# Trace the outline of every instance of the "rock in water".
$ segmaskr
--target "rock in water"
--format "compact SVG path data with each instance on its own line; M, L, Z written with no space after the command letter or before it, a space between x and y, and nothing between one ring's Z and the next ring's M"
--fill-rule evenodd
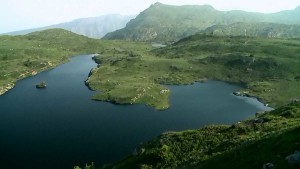
M36 85L36 88L46 88L46 84L45 81L42 82Z

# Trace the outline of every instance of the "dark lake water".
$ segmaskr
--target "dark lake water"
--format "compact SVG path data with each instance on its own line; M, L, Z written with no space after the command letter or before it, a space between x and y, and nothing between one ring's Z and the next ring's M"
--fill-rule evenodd
M27 78L18 82L15 88L0 97L0 168L9 169L49 169L73 169L73 165L82 165L92 162L99 166L103 164L118 160L130 153L141 143L153 138L166 131L173 131L196 128L211 124L230 124L253 116L256 112L269 109L254 99L233 96L232 92L239 90L238 86L231 85L217 81L211 81L185 86L167 86L172 92L170 99L171 107L165 111L157 111L150 107L143 105L115 105L110 103L93 101L89 99L95 92L89 90L84 84L90 69L96 66L91 55L73 57L71 61L54 69L43 72L33 77ZM48 88L44 89L36 89L35 84L46 80Z

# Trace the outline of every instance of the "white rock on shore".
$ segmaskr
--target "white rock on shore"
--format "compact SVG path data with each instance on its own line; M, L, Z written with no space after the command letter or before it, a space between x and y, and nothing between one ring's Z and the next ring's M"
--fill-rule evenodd
M14 87L16 85L14 83L11 83L7 84L7 86L1 87L0 88L0 95L2 95L6 92Z

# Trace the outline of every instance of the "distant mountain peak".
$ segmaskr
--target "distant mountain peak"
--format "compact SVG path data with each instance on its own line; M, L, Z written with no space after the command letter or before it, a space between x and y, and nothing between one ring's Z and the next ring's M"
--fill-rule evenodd
M169 5L161 3L162 2L157 2L153 4L149 7L152 8L158 8L162 7L169 6Z
M157 2L153 4L149 7L156 7L165 6L165 4L158 2Z
M296 10L289 10L271 14L240 11L235 10L233 11L220 11L209 5L185 5L181 6L167 5L157 2L139 14L136 18L131 20L126 26L126 27L107 34L102 38L107 39L118 39L140 41L166 41L173 42L206 29L214 25L229 25L238 22L252 23L257 22L267 22L283 24L300 24L300 18L298 12L299 6ZM276 35L282 37L284 32L278 29L278 33ZM246 24L244 28L248 28ZM263 27L260 24L259 27ZM253 27L255 26L249 25Z
M7 33L5 34L12 35L22 35L37 31L39 31L54 28L60 28L71 31L77 34L84 35L93 38L100 38L102 37L109 32L111 32L125 27L128 22L129 21L135 17L135 15L128 15L112 14L108 14L106 15L98 16L94 17L82 18L76 19L72 21L53 25L48 26L39 28L26 30Z
M151 7L163 7L161 6L170 7L181 7L188 6L197 7L201 9L209 9L213 10L211 9L215 10L216 9L212 6L208 4L200 5L172 5L164 4L160 2L157 2L153 4L152 3Z
M154 3L154 5L163 5L163 4L159 2L155 2L157 3Z

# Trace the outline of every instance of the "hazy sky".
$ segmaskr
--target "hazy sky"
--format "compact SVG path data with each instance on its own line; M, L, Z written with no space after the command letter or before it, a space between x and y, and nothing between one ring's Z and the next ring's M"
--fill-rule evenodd
M137 14L147 8L152 4L158 1L162 3L176 5L196 5L210 4L215 8L222 11L237 9L248 11L270 13L284 10L293 9L300 5L300 0L1 0L0 5L0 33L39 27L68 21L79 18L96 16L115 13L124 14Z

